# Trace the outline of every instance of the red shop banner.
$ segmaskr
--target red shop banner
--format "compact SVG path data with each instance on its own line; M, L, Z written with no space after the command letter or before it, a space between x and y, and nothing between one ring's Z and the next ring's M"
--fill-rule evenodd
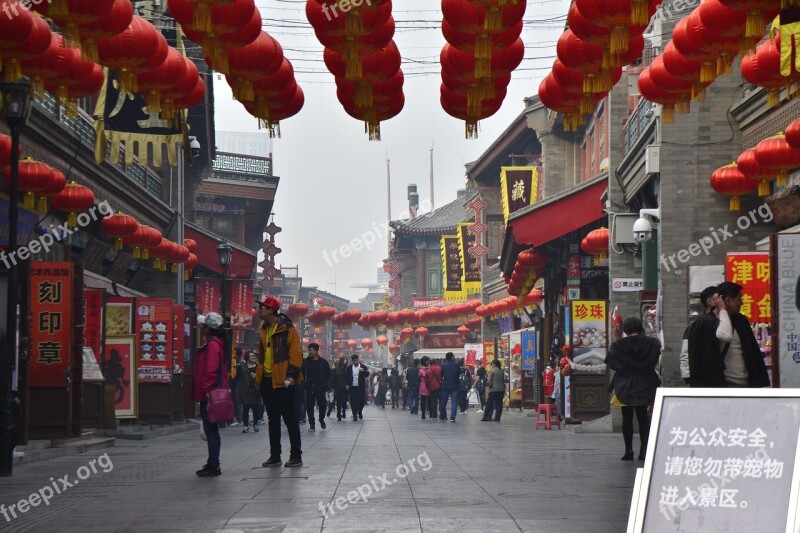
M220 313L221 289L221 280L217 278L202 278L196 281L196 293L195 295L198 314L206 314L210 312Z
M726 279L742 286L742 306L740 312L748 318L750 322L771 322L770 263L768 252L745 252L743 253L731 253L726 256Z
M172 364L174 365L174 369L177 373L179 366L181 374L184 370L185 366L183 362L184 356L184 332L185 312L183 304L174 304L173 315L173 349L172 351L173 355Z
M32 262L30 278L30 301L32 322L31 327L30 387L64 387L68 385L72 326L73 322L72 299L73 265L68 262Z
M166 383L171 381L172 374L173 314L173 303L172 299L152 298L137 298L135 305L135 316L136 336L138 347L137 365L139 382L157 382Z
M231 329L251 329L253 324L254 307L253 290L253 280L233 280L230 282L231 292Z
M98 363L102 369L103 354L102 356L103 344L103 290L84 290L84 346L91 348Z
M441 333L437 334L429 334L425 339L425 344L426 348L456 348L463 349L464 343L460 334L456 333Z

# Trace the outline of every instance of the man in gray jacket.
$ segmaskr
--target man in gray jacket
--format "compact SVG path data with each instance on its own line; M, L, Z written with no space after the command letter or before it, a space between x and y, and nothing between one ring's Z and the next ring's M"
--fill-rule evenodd
M500 421L503 405L503 399L505 391L505 385L504 374L499 359L492 360L493 369L489 376L488 382L489 388L489 396L484 415L481 421ZM496 409L495 417L492 419L493 411Z

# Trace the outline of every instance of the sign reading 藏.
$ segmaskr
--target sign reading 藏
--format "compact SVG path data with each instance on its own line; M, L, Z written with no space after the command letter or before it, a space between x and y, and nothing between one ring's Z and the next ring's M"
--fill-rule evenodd
M641 490L635 512L635 531L657 532L692 531L795 531L798 508L798 438L800 434L800 392L783 389L658 389Z

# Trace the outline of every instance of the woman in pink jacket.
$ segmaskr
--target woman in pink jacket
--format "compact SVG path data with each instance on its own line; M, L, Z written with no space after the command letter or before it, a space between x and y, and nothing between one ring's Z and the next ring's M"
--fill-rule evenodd
M420 401L421 419L426 419L425 414L427 408L429 411L429 390L426 384L425 380L426 368L420 365L419 370L419 389Z
M202 334L208 342L197 350L194 363L192 394L192 399L199 402L204 432L207 438L208 454L208 460L202 469L195 473L201 478L221 475L219 456L221 447L221 441L218 424L209 422L207 411L207 395L214 388L228 388L228 369L225 363L225 335L222 316L212 312L204 316L200 315L197 320Z

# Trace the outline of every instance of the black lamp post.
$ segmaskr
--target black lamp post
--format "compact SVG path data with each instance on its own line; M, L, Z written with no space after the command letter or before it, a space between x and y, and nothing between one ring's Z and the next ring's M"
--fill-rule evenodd
M232 259L232 248L226 241L217 246L218 261L223 271L223 275L221 285L221 300L220 309L223 320L223 327L226 333L226 340L227 344L226 349L227 353L231 352L232 341L230 327L230 319L227 308L227 298L226 289L227 271Z
M19 426L19 407L13 392L12 374L16 365L17 314L17 297L18 271L15 257L17 246L18 207L19 195L19 152L20 136L28 117L30 106L29 92L30 86L26 78L19 82L0 81L0 93L2 97L0 112L10 127L12 140L10 168L11 172L9 194L9 233L8 254L12 259L8 275L7 302L6 343L0 360L0 420L0 476L8 476L12 475L13 459L13 449L16 443Z

